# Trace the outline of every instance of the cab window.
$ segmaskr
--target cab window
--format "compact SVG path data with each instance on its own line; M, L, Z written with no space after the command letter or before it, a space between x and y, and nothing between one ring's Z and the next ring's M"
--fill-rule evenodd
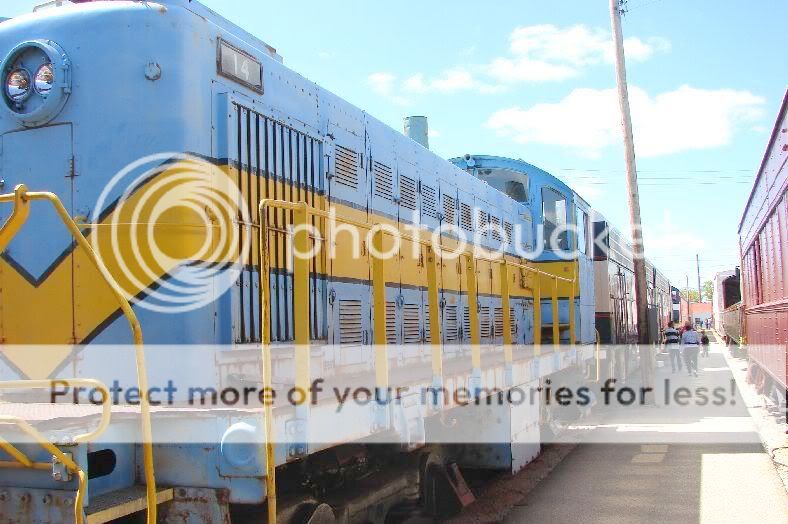
M514 171L507 169L495 169L485 168L478 171L478 177L494 188L502 192L517 202L523 203L528 201L528 177L525 173Z
M576 218L577 232L577 247L579 252L583 254L588 254L588 241L589 219L588 214L580 208L577 208Z
M567 218L567 205L566 198L556 190L551 188L545 187L542 191L544 226L544 250L557 250L566 251L569 249L568 238L568 231L566 230ZM560 229L561 231L557 238L557 243L551 246L551 239L556 229Z

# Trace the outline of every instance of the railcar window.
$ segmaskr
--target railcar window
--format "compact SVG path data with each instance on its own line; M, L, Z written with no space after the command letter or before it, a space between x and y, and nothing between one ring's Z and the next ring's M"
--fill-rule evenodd
M567 205L565 197L554 189L546 187L542 189L544 228L544 250L556 250L552 248L564 251L568 250L568 231L566 230L567 216ZM560 232L557 237L557 242L555 246L551 245L551 239L557 228Z
M523 173L506 169L481 169L478 173L480 179L481 179L496 189L504 193L517 202L528 202L528 186L529 180L527 175Z
M577 229L577 243L579 252L585 254L588 252L588 240L589 218L587 213L578 208L577 211L576 221Z

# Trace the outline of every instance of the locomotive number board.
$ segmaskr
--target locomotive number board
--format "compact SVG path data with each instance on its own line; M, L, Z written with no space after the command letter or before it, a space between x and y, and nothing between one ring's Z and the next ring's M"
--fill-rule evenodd
M218 74L231 79L249 88L263 94L262 64L251 55L233 46L224 40L220 38L218 42L217 62Z

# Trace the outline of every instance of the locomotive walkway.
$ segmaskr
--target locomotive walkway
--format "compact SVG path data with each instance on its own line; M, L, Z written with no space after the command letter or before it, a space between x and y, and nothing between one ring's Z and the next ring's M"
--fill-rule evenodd
M677 421L671 410L671 420L665 420L664 407L653 407L653 420L644 425L642 416L636 421L623 419L620 412L608 416L602 415L594 432L601 432L594 440L605 441L605 432L639 431L637 444L582 443L573 451L510 512L505 522L655 522L741 522L784 523L788 512L788 495L778 473L760 441L756 421L750 417L744 400L737 394L737 404L716 417L704 417L694 410L688 408ZM669 367L657 369L657 383L667 377L673 378L677 386L728 387L733 376L720 345L712 345L711 355L700 359L700 376L696 378L680 374L672 375Z

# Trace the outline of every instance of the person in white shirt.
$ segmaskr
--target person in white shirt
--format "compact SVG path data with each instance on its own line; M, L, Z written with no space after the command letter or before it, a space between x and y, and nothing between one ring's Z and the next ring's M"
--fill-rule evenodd
M698 376L698 358L699 348L701 341L701 336L693 327L691 322L687 322L685 325L685 329L681 337L681 344L683 347L683 353L689 376L690 375Z

